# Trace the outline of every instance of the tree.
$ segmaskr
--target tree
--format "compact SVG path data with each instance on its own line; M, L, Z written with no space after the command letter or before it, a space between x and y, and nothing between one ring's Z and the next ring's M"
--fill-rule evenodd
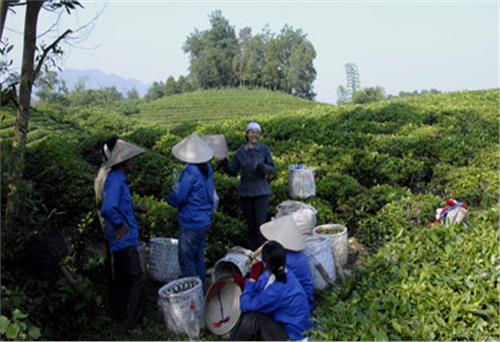
M379 86L375 87L368 87L354 92L352 99L352 103L362 104L379 101L384 100L386 97L384 88L383 88Z
M355 92L360 89L360 79L359 75L358 68L354 63L348 63L345 65L346 77L346 88L345 88L347 92L349 101L351 101L354 93Z
M165 96L165 86L163 82L154 82L150 88L148 90L144 97L147 100L154 100L162 97Z
M347 90L341 85L340 84L337 88L337 103L341 104L344 103L348 103L349 101L349 96Z
M50 70L39 76L38 80L36 81L37 89L36 94L39 100L45 102L56 102L68 104L63 95L69 93L65 83L65 81L57 77L57 72Z
M300 31L297 31L301 38L293 43L291 47L291 52L289 58L289 63L286 77L288 88L290 93L297 96L309 99L313 99L316 94L314 93L312 84L316 77L316 71L313 65L313 61L317 55L312 44L307 40L305 35L300 35Z
M138 92L134 86L133 88L127 91L127 99L133 101L140 100L140 96Z
M18 211L19 199L19 195L18 188L23 177L24 167L24 160L30 110L32 87L46 59L52 51L57 53L58 43L67 35L71 33L71 30L67 30L50 45L42 49L38 59L38 63L35 68L35 56L37 45L37 26L39 14L42 8L53 11L58 9L63 8L69 13L78 6L83 7L77 0L29 0L24 3L26 7L23 38L23 51L18 103L16 117L14 137L12 143L12 154L6 212L6 225L7 231L13 230ZM2 11L1 25L5 23L5 15ZM9 1L9 5L16 2Z
M165 96L170 96L174 95L178 93L177 85L175 80L173 76L169 76L166 82L165 87L165 92L164 90Z
M235 33L234 28L230 26L228 20L223 17L221 11L213 11L209 17L211 26L209 30L201 32L197 30L188 37L184 45L183 50L190 55L190 75L197 80L202 88L208 88L232 86L237 84L237 78L233 71L233 61L238 49L238 44Z

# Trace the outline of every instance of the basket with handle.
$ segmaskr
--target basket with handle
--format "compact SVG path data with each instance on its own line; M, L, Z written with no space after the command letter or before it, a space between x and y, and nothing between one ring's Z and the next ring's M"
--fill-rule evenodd
M330 239L332 251L333 255L335 259L336 265L344 266L346 264L348 255L348 243L347 245L348 234L347 227L343 225L339 224L324 224L326 225L321 225L314 228L313 233L316 235L322 235L326 236Z

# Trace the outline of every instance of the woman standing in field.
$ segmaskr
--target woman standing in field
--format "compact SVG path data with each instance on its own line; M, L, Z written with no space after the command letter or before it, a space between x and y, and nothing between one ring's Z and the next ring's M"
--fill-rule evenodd
M198 276L203 284L205 279L205 260L204 255L207 231L211 224L214 204L214 189L213 172L209 162L213 158L213 153L209 146L197 135L191 135L172 147L172 154L185 165L178 182L174 187L173 191L169 193L166 199L169 204L178 208L178 220L180 228L180 234L178 255L181 272L181 277Z
M262 130L259 124L255 122L250 122L247 126L245 135L246 143L237 150L230 163L226 158L223 162L224 169L230 176L235 176L240 172L240 203L242 212L248 227L248 241L250 249L255 250L265 241L259 230L260 225L266 222L270 191L267 176L275 173L276 171L271 152L268 146L259 142Z

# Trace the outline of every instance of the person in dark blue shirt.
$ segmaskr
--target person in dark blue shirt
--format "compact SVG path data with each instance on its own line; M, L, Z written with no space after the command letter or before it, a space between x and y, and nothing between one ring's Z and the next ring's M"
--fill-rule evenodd
M310 308L304 290L292 272L286 268L286 252L282 245L275 241L270 241L264 245L262 252L263 262L254 263L251 269L250 276L240 297L240 307L242 314L239 325L232 331L230 338L237 341L264 340L270 341L283 340L304 340L304 332L312 327L309 317Z
M100 206L100 212L105 224L105 234L111 253L111 307L114 318L118 320L125 319L127 328L131 330L136 328L142 316L145 299L145 277L143 273L137 248L139 244L139 227L134 212L139 208L134 207L126 175L133 167L132 158L145 152L145 150L118 138L114 144L109 158L103 167L110 170L102 186L102 200ZM141 208L143 212L146 208Z
M248 229L248 241L250 249L255 250L264 242L264 240L259 230L260 225L266 222L270 191L267 177L276 172L276 169L272 157L271 151L268 146L259 142L261 132L261 128L259 124L255 122L250 122L247 126L245 138L247 143L239 148L230 162L226 159L223 162L224 169L230 175L235 176L240 172L240 204Z
M308 258L303 251L305 248L305 241L299 229L291 215L285 215L262 225L260 228L262 235L269 240L274 240L280 243L286 249L286 266L295 276L305 291L311 310L314 308L314 286L312 272Z
M198 276L204 285L205 277L205 260L204 255L207 231L211 224L214 205L214 189L213 172L209 162L213 155L212 149L197 135L191 135L180 142L172 148L172 153L177 159L186 164L180 176L178 183L174 185L174 190L168 194L166 199L169 204L178 208L178 220L180 228L180 234L178 254L182 277Z

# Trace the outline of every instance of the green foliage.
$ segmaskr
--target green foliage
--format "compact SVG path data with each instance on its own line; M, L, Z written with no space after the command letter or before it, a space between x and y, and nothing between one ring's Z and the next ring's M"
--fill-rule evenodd
M365 260L363 267L352 282L337 288L324 296L318 313L319 325L310 338L329 340L481 340L498 339L498 303L496 279L498 279L498 230L488 223L473 224L472 234L467 234L464 226L436 226L431 229L416 226L396 229L392 241Z
M382 87L376 86L378 87L373 87L363 88L354 92L352 95L352 102L354 103L361 104L365 104L367 103L380 101L385 99L385 91Z
M25 322L25 319L29 316L18 309L14 309L11 315L12 319L10 319L3 315L0 315L0 337L5 338L8 340L38 340L40 337L40 329L32 324Z

